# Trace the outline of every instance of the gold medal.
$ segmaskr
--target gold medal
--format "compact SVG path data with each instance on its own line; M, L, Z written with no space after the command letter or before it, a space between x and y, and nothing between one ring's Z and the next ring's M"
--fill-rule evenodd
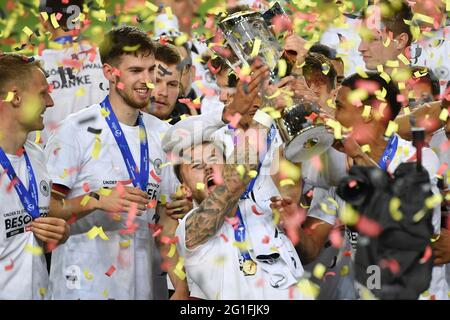
M243 262L242 269L243 271L246 276L251 275L255 275L256 273L257 265L253 260L249 259L250 260L246 260Z

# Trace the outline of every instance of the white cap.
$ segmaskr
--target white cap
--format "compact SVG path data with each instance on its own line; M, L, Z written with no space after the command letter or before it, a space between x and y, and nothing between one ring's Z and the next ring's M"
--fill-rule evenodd
M162 140L162 147L165 153L171 153L176 157L181 155L184 151L194 146L199 145L205 142L211 142L223 150L224 149L223 142L218 140L214 133L222 127L220 124L207 124L202 115L197 116L191 116L177 123L168 129Z
M177 37L181 35L181 33L179 30L179 25L178 20L176 16L172 14L169 20L169 16L166 13L164 13L156 16L154 23L155 37L158 38L164 35L172 37Z

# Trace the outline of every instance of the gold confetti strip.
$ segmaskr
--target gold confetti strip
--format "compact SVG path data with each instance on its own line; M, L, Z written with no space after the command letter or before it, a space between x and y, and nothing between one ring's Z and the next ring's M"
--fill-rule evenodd
M170 243L170 249L167 255L169 258L173 257L176 251L176 245L172 243L171 245Z
M204 190L205 186L205 184L200 182L197 182L196 185L196 189L199 190Z
M366 145L361 146L361 150L365 153L370 153L371 151L370 145L368 144L364 144Z
M307 279L303 278L297 283L297 287L303 295L309 298L315 299L319 294L320 292L320 287L315 284L311 281Z
M292 179L288 178L286 179L284 179L280 181L280 186L283 187L290 185L295 185L295 183Z
M393 133L397 132L398 128L398 124L390 120L387 128L385 132L385 136L388 137L392 136Z
M316 277L318 279L322 279L324 274L326 270L326 268L323 264L319 263L317 263L314 268L313 273L314 277Z
M6 98L2 101L7 102L11 102L13 100L14 96L14 92L9 91L7 94Z
M389 210L392 217L395 221L399 221L401 220L403 216L401 211L399 209L401 205L401 202L399 198L397 197L392 197L389 204Z
M43 254L43 250L42 247L38 246L34 246L30 244L26 244L24 251L30 253L33 255L34 255L38 256Z
M261 39L257 37L256 37L254 41L252 51L251 53L251 57L256 57L259 53L261 45Z
M440 112L439 119L442 121L446 121L449 116L449 112L448 109L444 109L446 108L442 109L441 114Z

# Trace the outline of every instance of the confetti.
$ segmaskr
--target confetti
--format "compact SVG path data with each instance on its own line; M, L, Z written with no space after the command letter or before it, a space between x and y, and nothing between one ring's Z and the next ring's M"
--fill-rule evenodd
M253 44L253 48L250 56L252 57L252 58L257 56L259 53L261 45L261 39L257 37L256 37Z
M399 209L401 205L401 202L399 198L395 197L392 197L389 203L389 210L392 217L395 221L399 221L401 220L403 216L401 211Z
M123 90L125 88L125 84L122 82L118 82L116 87L120 90Z
M205 186L205 184L200 182L197 182L196 185L196 189L199 190L204 190Z
M84 273L85 278L90 281L93 280L93 275L91 274L90 273L88 269L84 269L83 273Z
M115 266L113 265L111 265L105 274L106 276L111 277L111 276L116 270Z
M170 249L167 255L169 258L173 257L176 251L176 245L174 244L170 244Z
M9 271L13 269L14 265L14 261L11 259L10 258L10 263L9 265L5 265L4 268L5 271Z
M326 270L326 268L323 264L319 263L317 263L314 268L313 273L314 277L316 277L318 279L322 279Z
M361 146L361 150L365 153L370 153L371 151L370 145L368 144L364 144L366 145Z
M33 255L38 256L43 254L43 248L40 246L34 246L30 244L26 244L25 248L25 252L31 253Z
M9 91L7 94L6 98L2 101L7 102L11 102L13 100L14 96L14 92Z
M251 208L253 213L258 216L264 215L263 214L263 213L258 211L255 204L253 204Z
M152 169L150 173L150 175L158 184L162 181L160 177L157 176L153 169Z
M424 264L425 263L429 260L432 255L432 250L430 246L427 246L424 252L424 254L420 260L419 261L420 264Z
M295 182L292 179L288 178L286 179L284 179L280 181L280 186L283 187L290 185L291 185L295 186Z
M447 119L449 116L449 110L444 108L440 113L439 118L442 121L447 121Z

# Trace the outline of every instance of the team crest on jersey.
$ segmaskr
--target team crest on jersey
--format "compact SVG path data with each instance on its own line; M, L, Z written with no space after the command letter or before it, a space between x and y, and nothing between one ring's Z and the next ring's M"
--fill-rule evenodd
M120 137L122 134L122 132L118 129L117 128L114 132L114 134L116 137Z
M39 189L40 187L40 192L46 197L48 197L50 192L50 187L47 181L43 180L40 182Z
M159 175L161 174L161 170L162 160L158 158L154 160L153 164L155 171L156 174Z

